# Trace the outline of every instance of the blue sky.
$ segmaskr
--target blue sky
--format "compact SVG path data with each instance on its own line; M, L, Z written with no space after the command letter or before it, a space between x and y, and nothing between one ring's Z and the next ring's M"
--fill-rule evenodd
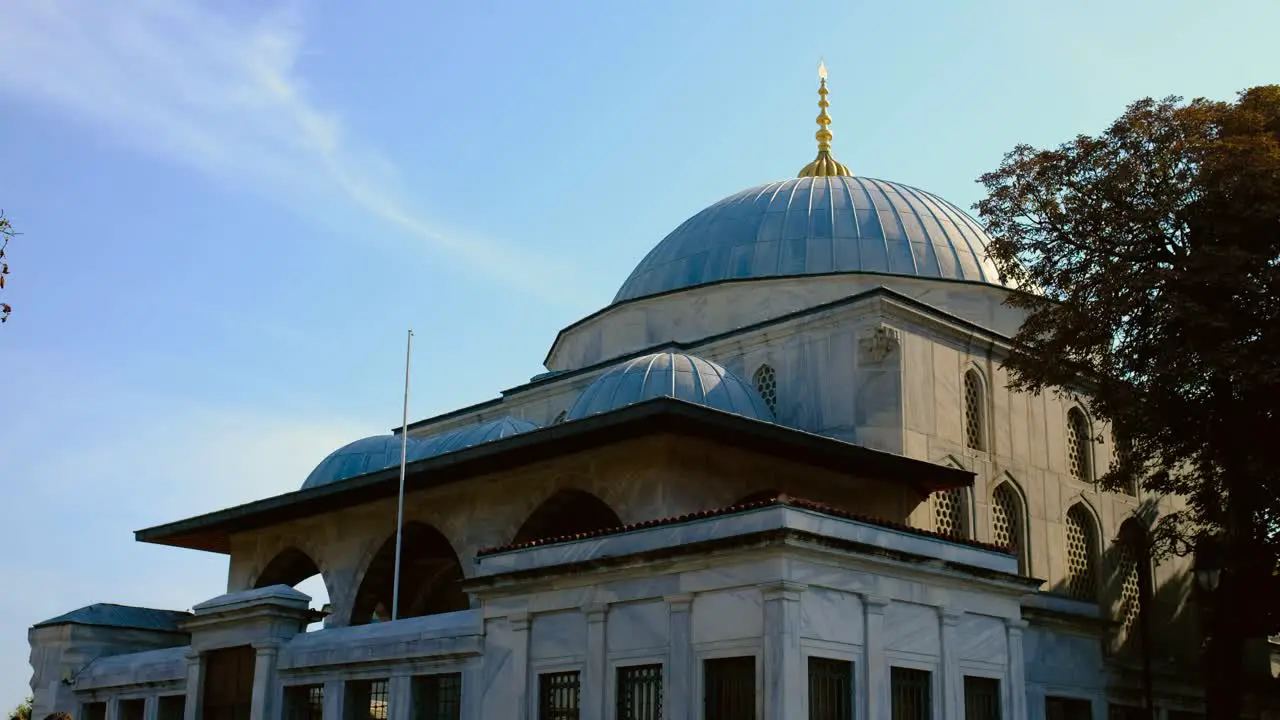
M1017 142L1047 145L1101 129L1135 98L1173 94L1227 99L1246 86L1280 81L1273 35L1280 13L1275 0L1038 2L655 0L640 3L475 1L470 3L204 0L7 0L0 35L0 204L23 235L10 247L12 320L0 329L0 519L9 532L0 563L0 703L13 704L27 693L27 626L94 601L186 608L225 590L225 557L133 543L136 529L294 489L325 454L343 442L399 424L405 329L415 328L414 419L486 399L535 375L556 330L608 303L634 264L670 230L698 209L745 187L791 176L814 155L816 62L824 55L829 69L836 155L858 174L912 183L968 208L981 197L974 180Z

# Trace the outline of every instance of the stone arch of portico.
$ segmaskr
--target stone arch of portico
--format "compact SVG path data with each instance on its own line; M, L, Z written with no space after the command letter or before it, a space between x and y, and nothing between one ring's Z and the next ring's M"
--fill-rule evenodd
M624 523L612 506L592 492L575 487L563 487L553 491L526 515L510 541L513 544L521 544L543 539L591 532L616 527L621 527Z
M254 589L277 583L263 581L269 571L278 572L293 570L293 573L284 573L283 578L300 571L292 568L291 564L300 562L299 555L309 561L314 570L312 574L297 578L292 582L281 581L292 587L317 574L321 577L329 597L329 602L333 603L338 588L335 587L335 575L322 548L305 535L291 533L281 537L264 550L259 552L245 589ZM273 563L278 563L276 570L271 567Z
M450 539L434 525L417 520L406 520L401 532L401 589L398 618L406 618L469 609L470 601L459 585L464 578L463 566ZM362 560L343 599L342 616L348 626L369 623L375 611L389 615L394 581L396 534L392 533L370 548Z

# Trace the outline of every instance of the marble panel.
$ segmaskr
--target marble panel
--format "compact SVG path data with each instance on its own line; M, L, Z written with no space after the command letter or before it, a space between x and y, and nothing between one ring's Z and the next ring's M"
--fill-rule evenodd
M957 656L962 660L1005 665L1008 661L1008 646L1006 625L1003 619L967 614L960 617L956 632Z
M695 596L692 606L692 641L696 644L709 643L761 637L763 630L762 598L758 589L699 594Z
M940 631L938 611L935 607L906 603L897 602L889 604L885 611L884 646L888 650L934 656L940 653Z
M1043 683L1059 687L1098 688L1104 683L1106 677L1102 654L1102 644L1097 637L1055 631L1033 625L1024 633L1024 652L1026 660L1026 682L1031 683Z
M809 587L800 596L800 637L852 645L862 645L864 628L862 602L857 595L830 589Z
M184 683L187 675L187 665L185 657L188 647L175 647L164 649L103 657L94 660L76 675L75 689L80 690L101 689L150 683Z
M609 653L622 652L664 647L668 643L669 617L667 603L663 601L653 601L616 605L609 608L606 627L606 640Z
M297 635L281 649L279 669L287 670L363 662L390 661L431 657L453 657L479 654L484 648L483 636L484 632L480 610L468 610L450 613L349 627L326 629Z
M531 619L530 646L530 659L537 660L582 655L586 650L586 616L581 610L533 615Z

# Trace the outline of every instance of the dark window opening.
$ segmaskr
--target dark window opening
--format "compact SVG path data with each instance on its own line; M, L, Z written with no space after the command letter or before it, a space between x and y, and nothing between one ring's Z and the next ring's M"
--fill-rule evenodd
M413 720L459 720L461 716L461 675L456 673L414 677L412 684L413 710Z
M1092 720L1092 707L1090 701L1081 699L1047 696L1045 700L1045 720Z
M376 680L349 681L346 686L347 693L345 714L346 720L388 720L388 709L389 681L385 679Z
M185 695L166 695L158 698L158 707L157 720L184 720L185 712L186 699Z
M82 714L86 720L106 720L106 702L92 702L84 704Z
M853 720L854 683L852 662L811 656L808 661L809 703L809 720Z
M929 671L900 667L891 667L892 720L932 720L931 702L932 677Z
M663 666L659 664L622 667L617 669L617 685L616 720L661 720L663 716Z
M1147 714L1144 708L1136 706L1124 705L1110 704L1108 710L1108 720L1147 720Z
M994 678L971 676L965 676L964 684L965 720L1001 720L1001 700L1000 681Z
M120 700L118 705L119 715L119 720L144 720L145 714L145 699L140 698L134 699Z
M250 645L209 651L203 655L204 681L202 720L248 720L250 716L256 655L255 651Z
M755 657L749 656L710 659L704 660L703 666L704 686L704 720L756 720L756 678Z
M538 720L578 720L580 710L580 673L576 671L549 673L540 676L539 689L539 709Z
M285 688L285 720L323 720L324 688L320 683L311 685L289 686Z

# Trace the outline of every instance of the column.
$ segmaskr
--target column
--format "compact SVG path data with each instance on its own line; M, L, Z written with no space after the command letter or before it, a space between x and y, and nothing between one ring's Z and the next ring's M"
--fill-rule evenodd
M346 683L342 680L331 680L324 683L323 708L323 720L343 720L345 715L346 697L345 699Z
M691 624L691 609L693 594L666 596L669 614L669 626L668 631L669 655L667 673L668 692L666 692L666 720L689 720L695 716L693 691L695 667L693 662Z
M158 720L159 708L159 696L155 695L148 695L144 701L144 709L143 720Z
M587 624L585 665L583 674L582 695L583 707L582 720L603 720L605 713L606 661L606 631L607 603L593 603L583 608Z
M276 670L281 641L271 639L252 643L256 654L255 661L250 720L272 720L278 713L274 712L273 703L276 687Z
M531 699L529 689L529 665L528 661L530 616L528 612L520 612L508 616L508 621L513 637L513 645L511 659L513 696L518 704L514 720L524 720L528 717Z
M873 596L863 596L866 618L865 640L866 704L866 718L888 718L891 714L891 704L890 683L884 633L885 611L890 602L888 598Z
M954 610L938 607L940 623L943 718L947 720L964 720L964 711L963 678L958 655L958 627L962 613Z
M763 670L765 686L765 720L786 720L791 717L805 715L804 686L805 677L800 642L800 598L805 586L786 581L764 589L764 605Z
M187 667L184 716L184 720L201 720L203 685L203 670L200 653L193 649L189 649L185 655Z
M1008 651L1009 705L1007 717L1011 720L1025 720L1028 716L1027 702L1028 696L1025 678L1025 662L1023 644L1023 635L1028 623L1021 619L1008 619L1006 623ZM1040 701L1038 713L1043 713L1043 701Z
M411 720L413 716L412 701L412 678L406 675L390 676L388 688L388 720Z

